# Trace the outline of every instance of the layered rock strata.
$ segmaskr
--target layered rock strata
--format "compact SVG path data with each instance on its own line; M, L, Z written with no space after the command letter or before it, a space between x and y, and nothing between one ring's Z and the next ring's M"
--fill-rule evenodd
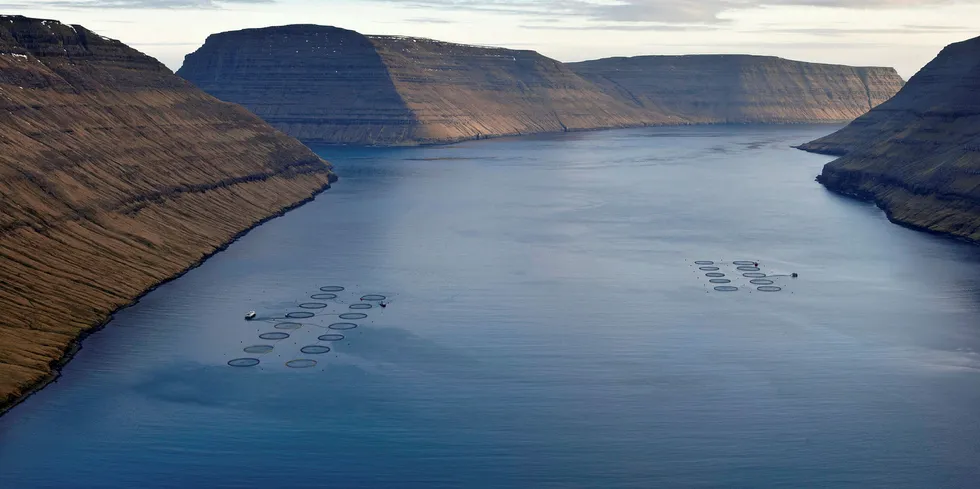
M668 123L671 119L637 110L602 92L558 62L534 52L462 45L422 39L385 36L365 36L350 30L314 25L296 25L213 34L199 50L187 56L178 74L219 98L241 104L284 132L311 143L396 145L447 142L493 136Z
M980 242L980 37L945 47L936 58L915 75L895 97L833 134L801 146L804 150L842 156L824 167L818 179L831 190L874 201L897 223Z
M297 25L221 33L210 36L201 48L187 56L179 74L220 99L242 104L281 130L310 143L395 145L437 143L494 136L650 125L745 122L836 122L853 119L895 93L903 82L894 70L820 65L752 56L715 56L619 58L566 65L532 51L463 45L418 38L362 35L349 30L313 25Z
M568 64L573 71L600 86L606 91L645 109L671 115L692 123L786 123L845 122L850 121L890 98L903 86L903 80L893 68L859 67L800 62L775 57L740 55L688 55L684 56L642 56L626 58L611 58Z
M425 39L372 36L371 41L385 64L394 87L417 121L414 139L420 142L454 141L481 137L681 123L682 119L665 116L661 112L644 110L600 90L596 86L577 75L564 64L531 51L461 45Z
M242 108L213 98L173 74L154 59L81 27L22 17L1 16L0 21L0 312L0 411L55 375L56 369L80 336L105 322L111 313L156 285L185 271L254 225L312 197L335 179L328 165L299 142L282 134Z

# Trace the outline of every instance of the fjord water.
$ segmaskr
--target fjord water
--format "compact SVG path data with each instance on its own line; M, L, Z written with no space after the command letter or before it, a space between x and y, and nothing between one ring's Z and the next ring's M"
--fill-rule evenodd
M828 126L641 128L405 149L321 148L343 179L313 202L257 228L199 268L155 290L91 337L60 379L0 419L0 488L118 487L757 487L968 488L980 481L980 252L976 247L895 226L874 207L829 193L812 180L828 159L789 148L835 130ZM305 325L250 369L226 366L272 324L241 319L249 309L267 318L295 310L323 285L347 286L338 299L349 302L366 293L386 294L393 300L386 310L375 309L311 369L297 370L282 366L324 329ZM800 273L798 280L779 276L780 293L760 293L730 271L732 260L757 260L768 274ZM712 291L694 260L717 260L741 288L737 293ZM326 312L338 312L347 305L332 303Z

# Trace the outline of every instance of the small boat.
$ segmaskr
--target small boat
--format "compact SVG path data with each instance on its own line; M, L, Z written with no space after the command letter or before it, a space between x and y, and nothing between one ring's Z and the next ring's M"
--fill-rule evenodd
M245 315L245 319L248 320L250 320L256 317L256 312L254 311L250 311Z

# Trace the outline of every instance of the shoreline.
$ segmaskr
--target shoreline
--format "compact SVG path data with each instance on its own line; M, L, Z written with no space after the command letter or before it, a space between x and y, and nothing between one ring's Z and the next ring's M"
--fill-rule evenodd
M257 221L240 231L208 253L178 272L158 282L140 293L130 301L110 312L104 320L81 332L70 342L69 346L60 357L50 363L52 368L50 374L42 378L18 396L9 401L0 404L0 418L52 383L56 382L61 375L61 370L82 350L84 340L93 334L102 330L108 326L114 318L115 314L122 310L138 304L143 297L165 284L177 279L194 269L202 265L210 258L223 251L257 227L269 221L283 216L288 212L315 200L317 196L329 189L339 179L331 179L328 183L317 189L308 197L278 210L266 217Z
M892 208L882 199L870 192L856 191L851 191L841 188L831 186L824 182L822 178L818 176L816 181L822 184L826 190L835 194L859 201L873 204L880 210L891 223L913 231L919 232L950 240L956 241L975 246L980 246L980 241L966 236L944 231L937 230L924 225L917 224L914 222L901 219L896 216Z
M391 144L337 143L298 138L306 146L312 148L371 148L378 149L419 148L445 146L466 142L534 136L544 136L551 135L645 128L680 128L696 126L708 127L713 126L757 126L770 127L789 126L822 125L830 126L847 124L854 120L820 120L816 121L774 122L701 122L650 124L641 124L603 127L566 129L562 131L549 131L487 135L473 137L441 140L414 140ZM818 152L793 146L794 148L813 153Z
M926 233L934 236L957 241L976 246L980 245L980 239L974 239L967 235L963 235L936 229L931 227L898 217L890 203L876 192L856 187L852 188L847 186L832 183L827 175L827 165L832 164L834 160L824 165L823 171L815 177L815 181L821 184L826 190L835 194L859 201L873 204L884 213L889 222L910 230ZM890 185L887 181L884 185L890 190L907 193L910 198L924 197L948 202L961 201L964 199L952 196L945 197L939 194L918 194L905 187L900 181ZM847 152L832 150L821 150L809 149L802 145L798 145L793 148L806 152L819 155L840 157ZM967 212L957 214L966 216ZM857 174L860 179L863 175ZM952 207L946 209L952 211Z
M338 180L333 180L315 191L311 196L281 209L241 230L226 241L180 271L162 280L138 294L132 300L110 312L103 321L81 332L75 337L61 356L51 362L51 372L12 400L0 404L0 418L4 415L50 384L57 381L61 374L61 370L81 351L85 339L108 326L117 312L137 304L144 297L162 285L177 279L194 269L202 265L211 257L225 250L252 230L269 221L283 216L290 211L315 200L317 196L329 189ZM816 122L772 123L700 123L653 125L648 124L622 127L603 127L550 132L498 135L441 142L430 142L405 145L370 145L303 142L309 147L415 148L434 146L443 146L473 141L542 135L554 135L575 132L585 132L652 127L729 126L781 126L804 125L831 125L843 123L835 121L820 121ZM860 200L873 202L884 211L889 220L904 227L959 239L975 244L980 244L969 239L931 230L893 219L892 213L873 197L865 198L840 190L836 190L824 184L825 188L836 193ZM792 146L802 151L818 154L826 154L816 151L805 149L800 146Z

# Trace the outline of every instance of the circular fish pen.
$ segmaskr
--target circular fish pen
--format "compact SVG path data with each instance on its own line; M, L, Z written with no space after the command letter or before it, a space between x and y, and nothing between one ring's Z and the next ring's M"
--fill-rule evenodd
M285 362L285 365L290 368L308 368L313 367L317 365L317 361L310 359L296 359Z
M709 280L710 283L717 284L724 284L731 283L731 280L722 278L714 278Z
M345 290L345 288L341 286L324 286L319 288L320 291L325 292L340 292Z
M369 294L361 297L360 300L365 301L382 301L386 299L386 296L377 294Z
M743 271L756 272L760 271L760 267L750 266L738 266L736 270Z
M327 307L328 305L324 303L316 302L309 302L305 303L298 304L300 308L311 309L322 309Z
M754 266L756 262L752 261L734 261L733 264L737 266Z
M339 315L339 318L347 320L354 320L367 318L367 314L361 313L345 313Z
M734 286L717 286L713 288L715 291L724 292L734 292L739 290L739 288Z
M354 329L358 327L358 325L354 323L349 323L343 322L341 323L334 323L329 325L328 328L334 330L350 330Z
M757 290L763 292L777 292L782 290L782 288L777 286L772 286L765 285L757 287Z
M714 263L713 261L701 260L699 261L698 261L693 262L697 265L713 265Z
M698 268L703 271L716 271L720 270L720 268L715 266L702 266Z
M233 367L251 367L259 364L260 360L256 358L237 358L228 361L227 364Z
M765 273L757 272L747 272L742 274L744 277L749 278L765 278L766 274Z
M325 334L318 337L318 341L339 341L345 338L343 334L331 333L333 334Z
M774 281L767 279L753 279L749 282L754 285L771 285L775 282Z
M271 352L274 348L273 345L252 345L244 348L243 351L247 353L258 354L262 354Z
M349 309L362 310L371 309L373 306L370 304L355 303L355 304L350 304Z
M337 298L337 294L329 293L317 293L319 294L314 294L310 296L311 299L322 300L326 300L335 299Z
M301 352L305 354L324 354L329 352L330 348L326 346L318 345L309 345L301 348Z
M302 311L293 311L295 312L290 312L286 314L285 318L296 319L305 319L310 318L315 316L314 312Z
M277 329L286 330L294 330L298 329L302 327L302 323L292 322L282 322L273 326Z
M285 339L290 337L289 333L279 332L271 332L265 333L259 335L259 339L270 340L280 340Z
M711 273L706 273L705 275L710 278L716 278L725 277L725 273L715 272L709 272Z

